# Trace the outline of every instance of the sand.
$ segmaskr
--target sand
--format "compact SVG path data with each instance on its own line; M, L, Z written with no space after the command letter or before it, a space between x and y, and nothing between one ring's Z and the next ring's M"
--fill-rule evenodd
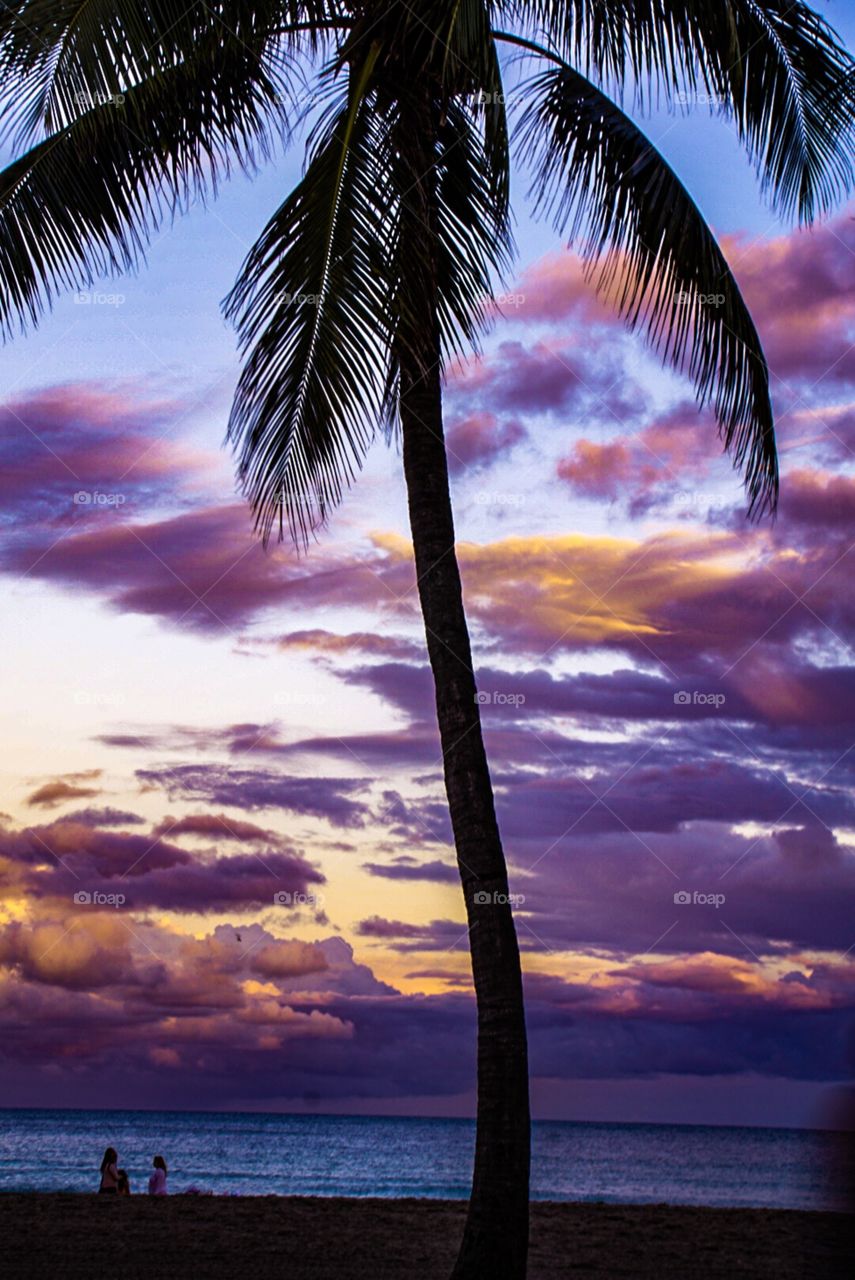
M461 1202L410 1200L171 1196L165 1199L99 1197L92 1194L0 1194L0 1271L11 1280L51 1277L122 1280L242 1277L263 1280L446 1280L454 1257L466 1207ZM759 1280L852 1279L855 1275L848 1218L840 1214L761 1210L539 1203L533 1205L530 1280L556 1280L560 1277L626 1277L635 1280Z

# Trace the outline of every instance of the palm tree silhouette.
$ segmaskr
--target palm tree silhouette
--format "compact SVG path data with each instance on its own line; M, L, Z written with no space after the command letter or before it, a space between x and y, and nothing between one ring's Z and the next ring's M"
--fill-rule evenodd
M529 1156L527 1049L519 955L481 725L457 560L443 431L442 373L450 358L473 347L488 316L494 287L512 260L509 195L511 140L532 176L532 204L570 238L629 325L642 325L661 356L692 377L699 403L710 403L756 515L774 507L779 483L767 368L755 328L716 240L677 175L618 102L625 88L644 99L654 84L669 103L707 100L729 119L776 208L810 222L851 188L852 62L825 21L796 0L428 0L269 2L158 0L17 0L0 10L1 119L19 157L0 176L0 320L7 334L36 320L58 293L137 264L155 227L213 187L236 165L252 169L313 108L304 176L265 226L225 304L246 356L228 428L260 534L287 533L302 545L324 524L378 432L401 441L419 594L433 673L448 800L468 918L478 1017L478 1119L473 1187L454 1280L520 1280L526 1270ZM508 111L502 48L536 71L512 90L520 109Z

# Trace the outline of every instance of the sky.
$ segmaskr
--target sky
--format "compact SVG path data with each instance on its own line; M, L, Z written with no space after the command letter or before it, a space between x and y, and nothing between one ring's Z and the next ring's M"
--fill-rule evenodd
M202 1108L442 1115L473 1114L475 1020L464 913L442 789L441 760L409 545L400 453L378 439L363 473L308 554L258 544L222 438L239 363L219 306L264 220L300 175L301 148L159 231L141 271L60 300L39 329L0 348L0 563L5 599L0 659L0 1080L6 1105ZM754 316L770 363L782 470L779 517L749 524L741 486L687 380L666 369L596 296L572 253L525 212L525 174L516 179L518 260L482 356L448 370L444 394L455 519L488 748L523 952L535 1116L556 1118L796 1125L817 1123L828 1087L845 1078L855 1007L855 693L852 529L855 516L855 205L801 231L771 213L727 123L695 103L676 116L658 110L644 122L715 228ZM822 10L853 45L855 12L838 1Z

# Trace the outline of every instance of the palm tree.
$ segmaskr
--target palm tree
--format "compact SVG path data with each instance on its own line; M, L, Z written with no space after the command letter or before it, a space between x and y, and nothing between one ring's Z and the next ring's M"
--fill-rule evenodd
M204 195L235 165L250 169L290 138L309 97L314 109L303 178L268 221L225 304L246 355L229 427L260 534L287 533L301 546L327 519L379 430L401 442L418 585L433 673L448 799L469 923L478 1017L478 1120L473 1188L454 1280L523 1278L527 1251L529 1124L526 1038L519 955L482 732L457 560L443 431L442 373L451 357L476 343L512 254L509 200L510 140L532 177L533 206L571 239L630 326L642 325L662 357L692 376L699 402L712 404L725 447L743 473L752 513L773 509L779 484L767 369L757 333L717 242L678 176L618 102L628 88L643 102L654 84L669 102L705 98L727 115L777 209L810 222L850 189L853 64L830 27L798 0L417 0L212 1L187 7L186 0L15 0L0 9L1 118L19 156L0 176L0 320L7 334L36 320L59 292L133 266L162 220ZM535 73L513 89L521 109L509 127L502 49Z

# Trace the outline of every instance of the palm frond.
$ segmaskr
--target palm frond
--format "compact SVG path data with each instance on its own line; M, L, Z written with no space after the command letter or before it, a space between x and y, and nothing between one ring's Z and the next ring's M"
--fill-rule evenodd
M194 58L201 43L238 41L257 58L272 60L276 46L275 29L282 24L283 9L291 9L298 15L317 6L250 3L246 0L215 0L212 4L188 5L180 0L149 0L145 5L129 0L23 0L17 5L5 5L0 22L0 79L15 83L17 91L3 102L3 133L12 137L16 149L30 145L39 135L56 133L84 114L91 105L113 100L148 78Z
M789 0L741 0L733 5L739 61L710 62L709 78L714 91L732 107L737 129L756 166L763 186L778 209L787 214L795 212L804 223L829 212L853 186L852 144L855 137L855 64L829 25L807 5Z
M572 62L589 76L623 84L628 74L638 72L632 64L632 38L626 19L624 0L535 0L496 0L494 26L501 20L537 40L544 39L551 49Z
M532 33L545 32L549 46L589 78L620 89L629 85L642 94L653 84L672 101L697 102L700 98L731 118L756 167L763 186L776 209L808 221L830 209L853 185L852 150L855 91L852 59L829 24L801 0L585 0L501 0L496 7Z
M464 349L476 346L493 297L495 281L503 279L513 257L513 242L506 203L496 198L494 149L496 140L488 147L477 124L477 111L451 102L439 130L439 144L436 165L437 237L440 332L446 357L462 354ZM408 265L401 263L400 276L407 279Z
M495 223L509 228L510 171L509 137L503 78L491 25L493 5L486 0L435 0L437 41L442 50L441 80L445 104L452 98L471 109L480 125L483 139L483 153L496 207Z
M6 335L37 320L61 290L87 287L96 277L129 268L139 260L149 237L164 217L210 189L235 163L248 167L266 154L281 120L281 79L273 80L253 52L240 41L219 36L198 44L192 58L169 68L126 90L117 101L98 103L8 166L0 175L0 330Z
M608 292L631 327L643 323L656 350L693 378L699 400L713 405L726 448L743 471L752 512L775 505L778 482L777 461L766 363L756 329L718 244L682 183L636 125L601 91L568 65L562 65L538 75L528 86L532 98L518 124L523 154L537 176L532 187L537 209L551 214L558 231L566 231L593 269L598 263L597 287Z
M477 65L477 73L468 88L467 101L473 105L476 120L483 118L482 132L484 155L495 209L494 220L504 236L510 236L510 156L509 133L505 88L495 41L487 21L480 49L480 59Z
M313 153L302 180L271 219L247 259L223 309L239 331L242 352L249 353L237 388L228 434L240 447L240 476L265 540L276 525L281 537L286 523L298 545L322 524L361 465L380 419L389 375L388 356L392 327L390 238L393 234L393 203L389 186L388 140L366 89L377 53L376 45L360 71L350 77L348 96L316 138Z

